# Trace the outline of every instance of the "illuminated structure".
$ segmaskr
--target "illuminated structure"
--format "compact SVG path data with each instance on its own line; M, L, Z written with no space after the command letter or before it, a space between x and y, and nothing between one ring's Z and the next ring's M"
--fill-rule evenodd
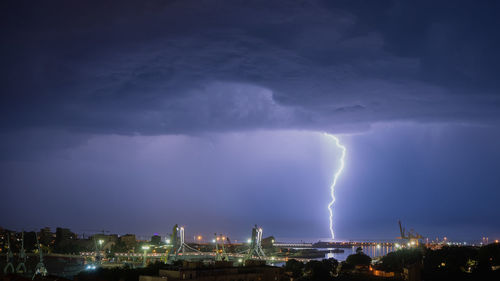
M334 176L333 181L330 187L330 191L331 199L330 203L328 204L329 216L329 227L331 235L332 241L335 237L333 227L333 212L332 207L335 201L335 198L334 193L338 178L342 172L344 168L344 161L346 154L346 147L340 144L339 140L336 136L329 134L325 133L326 136L333 138L337 147L341 149L340 166L338 169L334 174Z
M21 248L19 254L20 263L17 265L16 270L17 273L26 273L27 271L25 263L26 263L26 255L24 247L24 230L22 233Z
M171 239L174 250L173 254L177 255L176 256L180 253L184 254L186 245L185 242L184 227L180 227L176 224L173 229L172 235Z
M417 233L412 229L410 231L406 231L402 224L400 220L398 222L401 236L396 238L399 239L406 240L407 246L409 247L414 246L418 246L419 244L419 240L423 238L422 237L421 235Z
M143 247L142 245L143 252L144 250L143 259L143 267L147 267L146 266L147 251L151 248L149 246L145 245Z
M102 246L105 241L102 239L96 240L97 236L94 236L95 250L95 255L94 259L96 264L100 264L102 261L102 256L101 254Z
M4 268L4 274L13 273L14 273L13 258L13 254L11 250L10 238L10 234L8 232L7 237L7 241L8 251L6 255L6 265Z
M48 272L43 262L43 255L38 238L37 234L36 236L36 240L39 254L39 261L36 266L35 271L35 272L32 279L34 279L36 275L46 276L48 273Z
M265 259L266 257L261 245L263 232L262 228L255 225L255 226L252 230L252 236L250 240L250 247L245 257L245 260L251 259L251 258L255 257L258 259Z
M171 241L173 248L173 253L172 253L175 257L176 259L179 254L184 254L186 251L186 249L196 252L200 253L200 251L193 248L186 244L185 241L184 227L180 227L176 224L173 228L172 236L171 237Z
M217 233L214 233L215 239L214 238L215 248L215 253L216 251L215 260L218 261L228 261L229 259L225 249L224 242L225 244L226 237L221 235L217 237ZM221 241L221 249L219 249L218 244L219 244L218 241Z

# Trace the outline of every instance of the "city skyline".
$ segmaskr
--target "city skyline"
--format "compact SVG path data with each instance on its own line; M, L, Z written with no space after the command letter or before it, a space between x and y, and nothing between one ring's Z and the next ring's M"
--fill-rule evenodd
M16 230L63 226L75 231L103 229L116 233L168 234L174 224L184 225L191 235L225 233L244 240L253 225L263 226L266 235L290 239L328 239L330 188L342 154L338 147L325 133L336 136L346 149L345 166L336 184L333 223L336 240L394 240L399 235L398 220L427 238L445 237L457 241L500 239L497 202L500 195L500 95L498 86L500 34L496 31L498 4L494 2L444 1L421 1L414 3L399 1L187 1L121 1L120 5L99 1L80 3L7 1L3 6L1 86L0 177L2 196L0 227Z

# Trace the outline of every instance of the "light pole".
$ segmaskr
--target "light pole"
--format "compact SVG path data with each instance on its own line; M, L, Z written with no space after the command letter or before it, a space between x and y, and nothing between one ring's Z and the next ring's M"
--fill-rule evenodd
M99 249L99 255L98 253L99 259L99 264L103 263L102 262L102 258L101 254L102 246L104 242L105 241L101 239L99 240L98 241L99 247L98 251Z
M147 251L151 248L147 245L143 245L145 246L142 246L143 251L144 249L143 262L143 267L146 267L146 257Z

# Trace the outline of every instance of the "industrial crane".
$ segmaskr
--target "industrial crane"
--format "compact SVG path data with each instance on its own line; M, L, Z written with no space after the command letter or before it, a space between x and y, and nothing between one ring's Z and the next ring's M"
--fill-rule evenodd
M420 239L424 238L419 234L417 233L412 229L409 230L411 231L406 231L406 230L402 225L401 221L399 219L398 222L400 230L400 237L397 237L397 239L407 240L410 247L412 245L418 246L419 242L419 238Z

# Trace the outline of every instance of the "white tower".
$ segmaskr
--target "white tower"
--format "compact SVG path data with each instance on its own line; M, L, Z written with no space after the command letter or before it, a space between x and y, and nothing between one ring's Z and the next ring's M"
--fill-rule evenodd
M246 256L245 255L245 259L250 259L254 257L258 259L265 259L266 256L262 248L261 242L262 243L263 232L262 228L255 225L255 226L252 230L252 236L250 244L250 248Z

